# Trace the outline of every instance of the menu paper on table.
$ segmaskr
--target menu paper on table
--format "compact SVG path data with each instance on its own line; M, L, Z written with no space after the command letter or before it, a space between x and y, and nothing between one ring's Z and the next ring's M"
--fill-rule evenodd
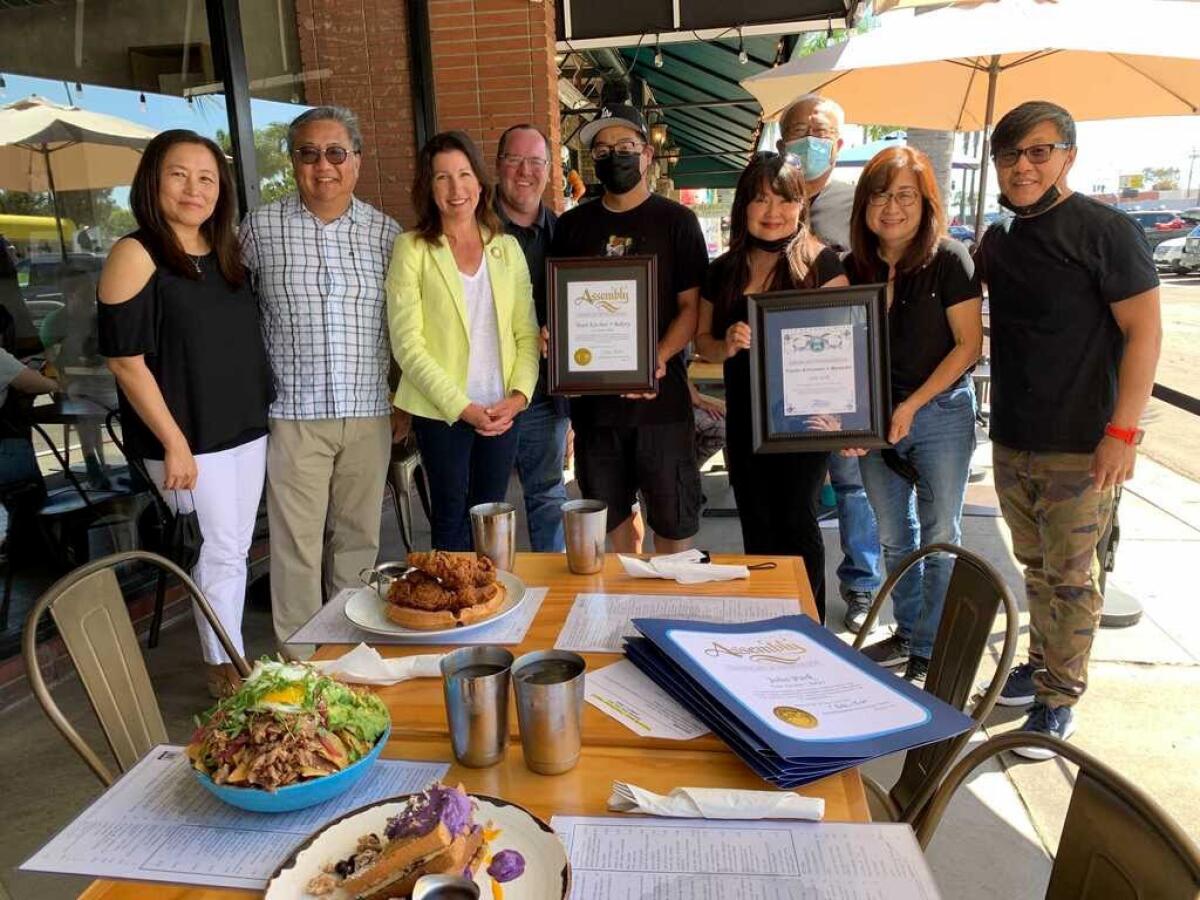
M223 803L197 782L183 747L160 745L152 750L92 804L19 868L28 871L262 890L277 868L305 838L345 813L378 800L422 790L445 775L449 764L378 760L351 790L325 803L296 812L272 814L246 812Z
M334 644L403 645L407 644L426 645L513 645L521 643L548 593L549 588L527 588L525 598L520 609L492 624L475 628L463 635L424 635L416 632L400 634L381 634L364 631L348 620L344 613L345 606L351 596L360 591L375 593L373 587L345 588L286 640L285 644Z
M807 823L778 821L650 820L555 816L550 823L563 841L572 867L572 900L796 900L936 900L940 895L910 826L900 823Z
M627 659L587 672L584 686L585 700L640 736L680 740L689 740L708 733L709 729L659 687Z
M577 594L555 645L555 649L579 652L622 652L624 638L638 635L631 620L642 617L680 619L717 623L738 623L800 613L801 607L798 598L771 598L726 596L612 594Z

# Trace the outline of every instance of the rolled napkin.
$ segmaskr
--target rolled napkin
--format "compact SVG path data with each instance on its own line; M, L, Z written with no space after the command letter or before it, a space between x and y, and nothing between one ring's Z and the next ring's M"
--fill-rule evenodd
M389 685L413 678L424 677L441 677L440 664L442 654L424 654L393 658L384 658L373 648L361 642L354 649L335 660L314 661L312 664L321 670L322 674L337 678L346 682L380 686Z
M633 577L673 579L681 584L693 584L714 581L723 581L749 577L749 571L745 565L712 564L701 561L706 557L698 548L678 553L655 557L645 560L623 555L618 556L627 574Z
M666 797L627 783L615 781L608 803L609 810L671 817L719 819L799 819L819 821L823 818L825 802L822 798L800 796L792 792L704 788L675 788Z

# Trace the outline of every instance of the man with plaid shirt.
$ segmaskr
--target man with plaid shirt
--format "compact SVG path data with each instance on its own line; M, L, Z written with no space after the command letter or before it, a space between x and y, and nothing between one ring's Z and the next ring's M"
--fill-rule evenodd
M298 193L253 211L240 230L242 254L260 302L264 336L277 387L277 398L270 409L267 480L272 608L275 633L280 645L321 607L322 562L326 595L358 583L359 571L376 563L382 498L393 430L388 376L390 353L385 314L384 279L399 224L353 195L361 161L362 139L354 115L340 107L318 107L299 116L289 127L288 142ZM291 644L288 654L305 659L314 648Z

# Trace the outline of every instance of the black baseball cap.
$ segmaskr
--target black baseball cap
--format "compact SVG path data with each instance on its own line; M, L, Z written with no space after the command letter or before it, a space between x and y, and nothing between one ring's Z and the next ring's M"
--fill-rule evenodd
M580 132L580 139L585 147L590 147L597 133L602 130L615 125L627 126L639 132L644 141L648 141L648 132L644 118L637 108L628 104L606 104L602 109L598 116L582 128Z

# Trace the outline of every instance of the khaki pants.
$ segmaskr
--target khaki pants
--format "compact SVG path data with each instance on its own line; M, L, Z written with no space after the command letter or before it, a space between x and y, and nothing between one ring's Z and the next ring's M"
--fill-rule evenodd
M280 645L321 608L323 561L325 595L332 599L341 589L359 584L359 571L375 564L378 552L382 499L391 445L389 416L362 418L307 420L270 419L267 468L267 492L270 538L270 580L274 630ZM294 645L287 648L289 655L304 659L313 652L312 646Z
M1016 451L993 443L995 483L1003 516L1012 534L1014 555L1025 568L1025 584L1031 624L1029 662L1040 669L1033 675L1038 701L1053 707L1074 705L1086 690L1088 660L1103 607L1097 547L1112 514L1113 490L1097 492L1090 473L1092 454Z

